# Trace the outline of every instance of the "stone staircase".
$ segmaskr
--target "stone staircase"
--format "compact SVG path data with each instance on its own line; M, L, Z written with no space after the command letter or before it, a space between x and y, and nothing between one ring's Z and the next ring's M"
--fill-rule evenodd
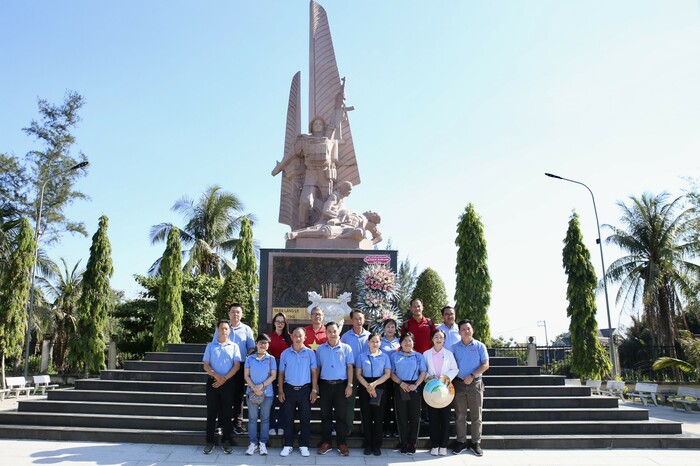
M201 360L205 344L171 344L165 353L147 353L145 361L125 361L123 370L103 370L99 379L76 380L74 389L49 391L46 399L20 401L17 412L0 412L0 438L11 438L177 444L203 444L206 415L204 385L206 374L202 371ZM484 377L486 387L482 444L485 449L608 448L700 448L700 437L683 435L680 423L648 419L648 411L641 409L620 409L616 398L591 396L589 387L565 386L563 377L539 375L539 368L518 366L516 358L491 358L491 368ZM320 409L315 405L312 409L312 447L319 443ZM429 447L427 428L423 425L419 442L421 448ZM362 438L356 434L348 439L350 448L362 447ZM236 445L248 445L247 434L235 437ZM281 448L282 438L274 436L267 445ZM361 423L357 406L355 420L355 432L359 431ZM397 440L392 439L385 441L385 447L392 448Z

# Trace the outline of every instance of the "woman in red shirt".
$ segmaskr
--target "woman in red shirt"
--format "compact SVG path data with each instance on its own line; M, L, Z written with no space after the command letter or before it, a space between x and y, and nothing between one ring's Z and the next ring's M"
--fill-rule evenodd
M276 358L278 364L282 352L291 346L291 339L285 314L279 311L273 318L273 330L269 335L271 339L268 350L269 353ZM269 435L284 435L284 416L277 396L275 396L273 405L270 414L270 426ZM278 394L277 380L273 381L273 393Z

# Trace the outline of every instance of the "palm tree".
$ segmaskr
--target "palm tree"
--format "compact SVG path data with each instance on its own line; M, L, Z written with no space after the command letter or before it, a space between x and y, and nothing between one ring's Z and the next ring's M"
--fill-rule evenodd
M605 241L619 247L629 254L612 262L606 273L610 281L621 284L615 300L633 308L642 305L642 316L648 325L655 345L670 347L671 356L675 356L675 343L677 336L676 316L680 313L685 302L692 294L693 278L700 277L700 267L688 260L696 255L700 249L700 241L691 237L694 208L687 209L676 215L683 198L679 197L667 203L668 194L653 195L646 193L639 199L631 197L631 206L618 202L623 212L621 219L625 229L605 225L614 232Z
M67 344L69 337L76 329L77 313L76 315L77 304L82 291L82 280L85 269L79 269L80 259L71 269L65 259L61 257L62 269L55 262L50 261L49 265L51 272L48 279L44 277L38 277L37 282L44 289L50 300L53 300L51 306L54 321L52 342L54 363L57 369L62 372L65 368L67 349Z
M695 372L698 377L700 377L700 339L696 338L687 330L679 330L680 337L679 341L685 353L688 360L686 361L680 359L669 357L660 357L653 364L652 369L658 371L667 368L671 368L678 369L684 372L690 373Z
M242 218L247 217L253 222L255 218L250 214L242 214L243 204L235 194L223 191L221 187L214 185L208 188L196 203L191 198L183 197L174 204L171 210L182 214L186 222L185 228L179 228L181 241L184 247L190 247L182 253L187 257L183 267L183 271L196 275L205 275L221 277L234 268L231 260L223 254L231 255L238 240L236 233L240 230ZM152 244L165 241L173 225L169 223L162 223L151 228L150 237ZM160 259L149 268L149 274L159 275Z

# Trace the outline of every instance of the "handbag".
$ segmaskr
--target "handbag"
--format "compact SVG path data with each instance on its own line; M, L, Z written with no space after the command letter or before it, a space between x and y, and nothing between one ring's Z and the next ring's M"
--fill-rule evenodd
M370 398L369 405L379 406L381 403L383 393L383 389L381 388L375 388L376 396Z
M265 394L259 395L255 394L253 391L249 391L247 395L248 401L253 404L257 406L259 406L264 402L265 398Z

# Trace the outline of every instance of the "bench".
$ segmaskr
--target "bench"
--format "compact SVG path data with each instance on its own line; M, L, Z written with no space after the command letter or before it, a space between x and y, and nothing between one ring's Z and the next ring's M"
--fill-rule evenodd
M634 405L635 401L635 398L639 398L645 407L647 406L648 400L651 400L655 406L658 406L657 397L658 385L651 383L636 383L634 390L634 392L628 394L632 400Z
M565 386L582 386L580 379L565 379L564 382Z
M34 375L33 377L34 387L34 391L35 395L39 390L43 396L47 389L53 389L59 386L56 384L52 384L49 375Z
M695 405L700 409L700 389L687 387L679 387L677 395L674 397L669 397L668 399L672 404L675 411L678 406L682 406L688 412L693 412L692 406ZM694 400L690 400L691 397Z
M8 389L0 389L0 401L4 400L6 396L6 395L10 393L10 390Z
M17 399L23 391L26 395L28 398L34 388L32 386L28 386L24 377L7 377L6 380L7 388L9 389L10 393L14 393Z
M590 387L591 389L591 394L594 395L600 395L600 391L601 385L602 384L601 380L587 380L585 386Z
M619 396L623 400L625 399L624 396L625 383L622 381L607 381L605 388L601 388L598 392L602 395L606 395L615 397Z

